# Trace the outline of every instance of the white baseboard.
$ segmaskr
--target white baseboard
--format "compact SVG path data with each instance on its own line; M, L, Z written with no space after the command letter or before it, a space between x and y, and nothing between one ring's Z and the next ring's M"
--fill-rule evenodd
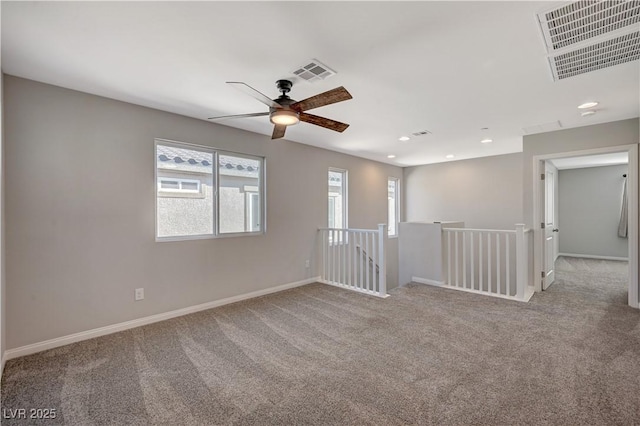
M605 260L627 261L630 259L627 257L621 257L607 256L591 255L585 254L565 253L559 253L558 257L559 256L562 256L580 258L596 259Z
M318 279L317 282L333 286L340 288L345 289L372 296L380 297L381 298L386 298L390 296L387 294L381 295L380 293L368 290L341 284L321 279Z
M412 282L445 288L450 289L462 291L470 293L499 298L516 301L527 302L530 300L534 293L533 288L528 286L524 296L524 300L518 299L517 297L497 294L490 294L479 290L469 289L448 285L443 282L434 280L417 277L412 277Z
M435 286L439 286L440 287L444 285L444 282L423 278L413 276L412 275L411 280L413 282Z
M28 345L5 351L2 361L3 369L5 361L73 343L98 337L146 325L189 314L237 302L266 295L317 282L319 282L320 276L307 279L231 297L154 315L94 329L81 332Z

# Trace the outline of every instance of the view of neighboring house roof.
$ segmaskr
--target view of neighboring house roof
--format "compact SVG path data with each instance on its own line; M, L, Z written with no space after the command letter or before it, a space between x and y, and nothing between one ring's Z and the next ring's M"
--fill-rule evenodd
M170 170L182 172L193 172L207 174L213 173L213 154L211 153L163 145L158 144L156 152L158 168L165 170ZM258 178L260 162L257 160L221 154L218 157L219 171L221 175L231 176L254 177Z

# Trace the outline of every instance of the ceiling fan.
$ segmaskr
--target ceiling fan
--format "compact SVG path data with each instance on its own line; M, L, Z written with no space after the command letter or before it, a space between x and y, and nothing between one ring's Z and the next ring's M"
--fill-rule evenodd
M213 117L209 118L211 120L248 117L269 116L274 128L271 139L278 139L284 137L287 126L296 124L301 121L316 125L339 132L346 130L350 125L330 119L306 113L305 111L316 108L351 99L350 93L342 86L300 101L293 100L286 94L291 90L293 83L288 80L277 80L276 85L281 94L278 98L272 100L265 95L243 82L226 82L229 84L246 93L269 107L269 112L263 112Z

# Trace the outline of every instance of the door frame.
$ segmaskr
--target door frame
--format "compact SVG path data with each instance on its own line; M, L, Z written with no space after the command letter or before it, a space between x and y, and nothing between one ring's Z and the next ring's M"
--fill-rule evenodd
M540 226L542 220L541 213L544 206L543 192L540 183L540 176L544 171L544 164L548 160L570 157L610 153L627 152L629 160L627 178L628 204L628 242L629 250L628 305L639 309L640 284L638 280L638 211L639 207L638 180L638 144L632 144L567 152L539 155L533 156L533 192L534 196L533 205L534 255L534 290L539 293L542 289L542 281L539 272L543 270L543 253L544 233Z

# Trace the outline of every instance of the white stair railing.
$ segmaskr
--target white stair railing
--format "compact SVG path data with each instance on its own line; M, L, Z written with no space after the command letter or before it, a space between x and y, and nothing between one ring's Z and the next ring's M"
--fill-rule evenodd
M531 258L529 249L531 230L525 229L523 224L517 224L515 230L500 230L457 228L443 228L443 250L444 256L443 263L444 285L451 288L505 298L520 300L528 300L533 292L533 288L530 284L529 265Z
M357 229L319 228L319 233L321 257L320 274L320 282L381 297L387 297L386 290L386 247L387 235L386 224L380 224L377 229Z

